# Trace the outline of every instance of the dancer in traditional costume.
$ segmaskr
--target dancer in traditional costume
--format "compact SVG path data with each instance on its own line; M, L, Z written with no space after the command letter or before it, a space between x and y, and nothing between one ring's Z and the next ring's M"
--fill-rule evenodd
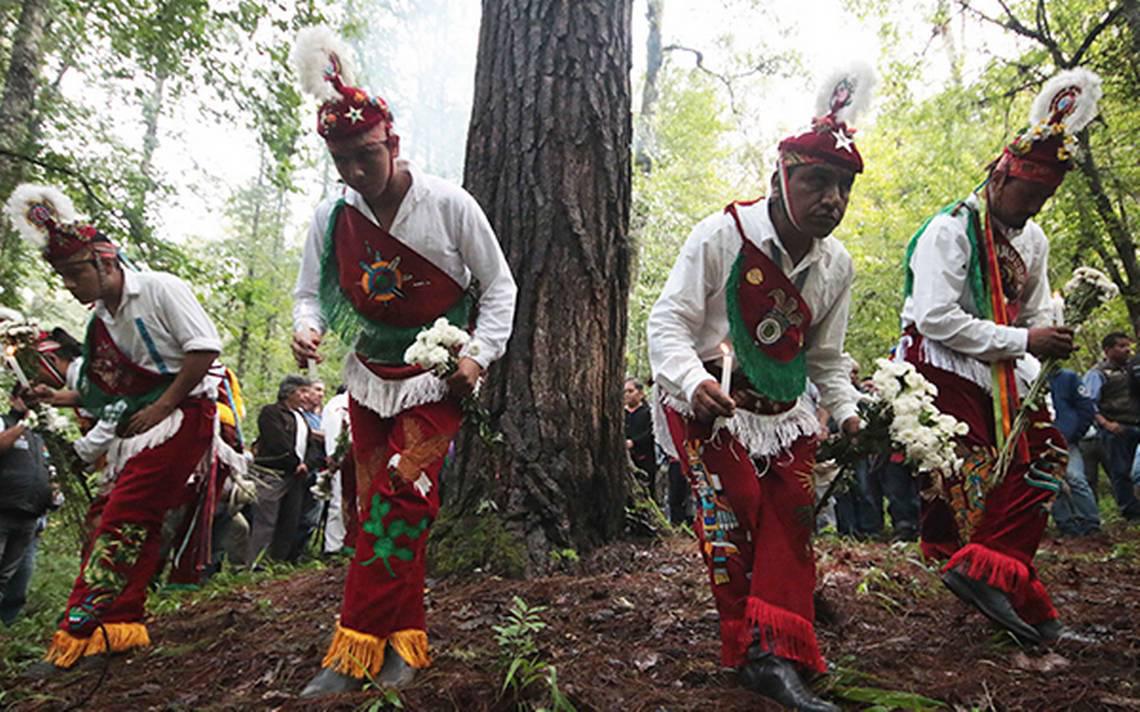
M1038 373L1038 357L1067 357L1074 349L1072 329L1053 327L1048 273L1048 240L1032 218L1061 184L1071 164L1077 134L1096 114L1101 82L1093 73L1079 69L1064 72L1046 84L1030 111L1030 128L1016 138L992 164L988 178L976 192L929 219L907 247L903 335L895 356L908 361L939 390L934 405L970 426L958 444L965 463L960 474L923 486L922 549L928 557L948 559L942 580L956 595L1027 642L1057 638L1062 631L1055 610L1032 564L1047 521L1049 500L1055 495L1066 468L1067 446L1045 408L1037 411L1016 448L1016 459L1000 482L995 482L994 465L1018 408L1019 398Z
M400 144L385 100L350 85L349 52L326 28L310 28L299 35L294 56L304 89L322 101L316 125L346 186L341 194L317 207L306 245L295 294L293 351L301 364L316 358L320 335L328 328L355 348L345 362L344 381L348 388L351 435L361 526L347 577L342 611L321 671L303 691L306 696L361 688L367 675L387 685L399 685L429 663L423 594L427 532L439 508L438 475L450 443L462 423L461 397L471 393L485 368L504 353L512 326L516 288L499 244L481 209L468 193L399 159ZM472 331L470 343L461 351L456 372L445 380L404 362L403 354L419 332L440 317Z
M694 488L698 509L696 527L720 618L722 663L737 668L742 683L761 694L800 710L836 710L835 706L814 696L803 684L799 670L822 674L826 669L814 630L815 565L811 542L814 500L812 472L820 425L805 393L809 377L820 389L823 405L849 434L862 427L843 349L853 276L852 258L832 233L844 215L854 178L864 168L848 122L869 99L870 71L855 71L839 74L825 84L811 129L781 142L770 198L735 204L701 222L690 235L648 320L650 360L657 383L655 423L658 443L680 461ZM736 365L730 380L722 371L729 360Z
M8 215L21 234L38 248L78 302L93 305L94 313L87 331L77 391L37 387L37 394L60 406L82 406L97 419L117 422L117 433L107 451L107 471L112 480L92 505L88 518L93 527L69 602L45 658L33 673L46 674L75 665L81 658L108 650L118 652L150 643L143 617L147 586L161 564L161 526L166 512L186 504L194 494L187 482L209 454L215 425L215 380L206 377L222 346L214 326L187 285L172 274L124 270L116 245L79 217L70 200L57 189L26 184L17 189L7 203Z

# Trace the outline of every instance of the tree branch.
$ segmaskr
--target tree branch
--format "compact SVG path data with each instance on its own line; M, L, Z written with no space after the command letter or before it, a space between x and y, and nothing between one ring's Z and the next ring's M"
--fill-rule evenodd
M51 171L72 177L78 180L91 200L108 211L115 212L110 206L100 199L86 176L74 169L52 163L24 154L6 149L0 147L0 155L32 164Z
M1086 53L1101 33L1119 17L1120 17L1124 10L1124 3L1122 2L1113 9L1109 11L1101 21L1090 30L1070 60L1069 68L1079 66Z
M704 53L697 49L677 44L671 44L662 48L662 53L677 51L691 53L695 59L696 67L703 72L716 79L725 86L729 96L730 108L735 115L741 113L736 105L736 99L732 82L751 76L773 70L775 62L762 63L744 72L728 75L717 72L704 65Z

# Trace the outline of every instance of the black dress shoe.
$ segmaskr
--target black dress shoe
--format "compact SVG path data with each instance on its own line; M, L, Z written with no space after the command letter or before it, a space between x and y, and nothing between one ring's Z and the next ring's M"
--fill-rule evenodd
M364 686L365 680L361 678L356 678L336 671L330 668L323 668L307 685L301 693L301 697L313 697L325 695L360 691Z
M755 657L750 651L750 660L738 669L738 676L745 687L777 702L800 712L841 712L839 707L816 696L806 688L792 663L769 653L763 653Z
M1012 633L1021 641L1037 644L1043 642L1039 632L1023 620L1015 611L1007 595L1003 592L982 582L971 578L954 569L942 574L941 580L957 597L975 607L991 620Z
M1097 642L1096 638L1076 632L1064 625L1057 619L1051 619L1033 626L1045 643L1067 642L1083 644L1092 644Z
M40 660L26 668L21 674L22 678L29 680L43 680L55 678L64 675L92 670L101 664L107 664L106 655L92 655L82 657L70 667L62 667L46 660Z

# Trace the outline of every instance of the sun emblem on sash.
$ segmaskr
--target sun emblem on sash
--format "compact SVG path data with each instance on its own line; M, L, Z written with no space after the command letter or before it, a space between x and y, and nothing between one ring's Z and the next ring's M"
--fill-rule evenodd
M360 281L360 285L363 291L374 301L383 303L398 298L405 298L407 294L402 287L412 279L412 275L402 272L399 268L401 258L398 256L389 261L384 259L377 253L374 261L370 264L363 261L359 263L363 271Z

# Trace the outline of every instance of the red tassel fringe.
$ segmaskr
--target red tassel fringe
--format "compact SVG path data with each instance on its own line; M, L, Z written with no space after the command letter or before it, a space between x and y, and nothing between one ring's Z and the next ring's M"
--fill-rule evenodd
M965 564L961 572L973 579L984 582L993 587L1015 596L1029 584L1031 576L1029 568L1023 563L1013 558L978 544L971 543L958 550L950 559L942 571L948 571Z
M812 622L787 610L767 603L758 598L750 596L746 599L745 618L736 632L734 656L726 656L722 647L722 657L733 657L743 661L745 651L754 642L753 635L758 634L761 648L778 656L795 662L818 673L826 673L827 666L820 652ZM722 628L722 635L737 627L726 623ZM728 639L723 642L727 648Z

